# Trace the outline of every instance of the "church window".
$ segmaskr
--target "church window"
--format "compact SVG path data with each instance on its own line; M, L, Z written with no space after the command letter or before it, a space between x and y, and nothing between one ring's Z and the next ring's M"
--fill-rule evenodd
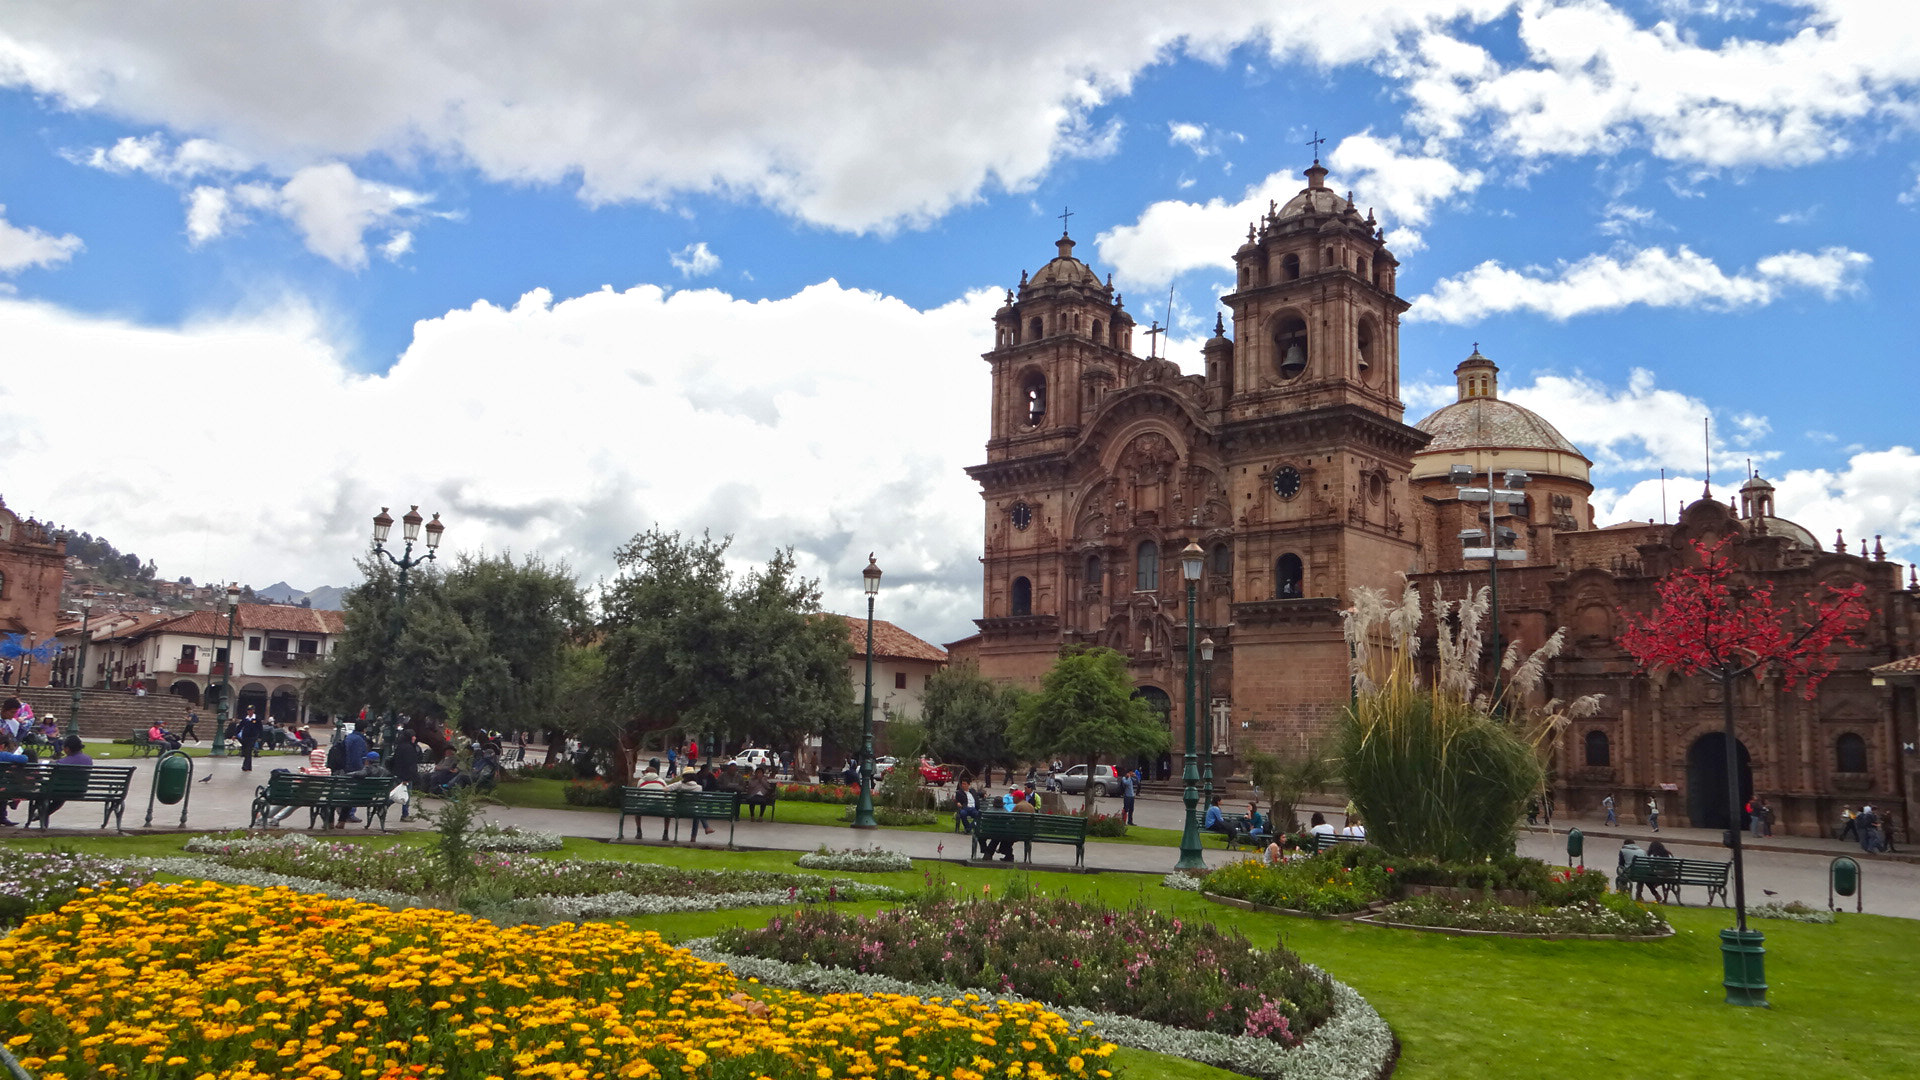
M1031 427L1039 426L1045 416L1047 407L1045 377L1038 372L1032 372L1022 382L1021 397L1025 415L1025 423Z
M1212 569L1215 574L1224 575L1231 573L1232 558L1230 546L1225 543L1217 543L1211 551Z
M1027 616L1032 614L1032 589L1030 580L1025 576L1015 578L1012 584L1012 604L1011 615L1016 616Z
M1282 379L1292 380L1304 373L1307 367L1308 330L1304 319L1297 317L1287 317L1278 321L1274 334L1274 339L1277 361L1277 372Z
M1358 356L1358 369L1363 379L1371 379L1374 362L1374 327L1371 320L1362 318L1356 329L1356 345Z
M1597 730L1587 732L1584 740L1585 764L1589 767L1610 767L1610 740L1606 733Z
M1103 591L1102 559L1097 554L1089 554L1086 559L1084 571L1084 582L1096 593Z
M907 674L904 672L896 672L894 678L895 689L901 689L903 690L907 688Z
M1362 258L1357 261L1357 274L1364 279L1368 276L1368 263L1366 259Z
M1867 748L1864 740L1860 735L1853 733L1845 733L1838 738L1835 745L1836 771L1846 773L1864 773L1868 771L1867 762Z
M1157 545L1154 541L1148 540L1140 543L1137 549L1136 568L1136 591L1158 591L1159 554Z
M1238 277L1239 285L1243 288L1247 286L1250 282L1250 277L1249 268L1245 265L1241 265L1238 270Z
M1275 574L1275 597L1281 599L1298 598L1304 596L1303 585L1304 570L1302 561L1297 554L1288 553L1283 555L1277 560Z
M1076 334L1081 328L1081 315L1078 311L1072 314L1072 328Z
M1092 322L1091 338L1097 343L1102 342L1104 328L1102 320L1095 319Z
M1324 249L1324 258L1323 267L1327 269L1332 269L1337 265L1336 261L1335 250L1331 247Z
M4 572L0 572L0 598L4 598L6 594L5 588L6 582L6 577Z
M1036 317L1029 322L1029 338L1036 341L1040 339L1044 336L1044 324L1042 318Z
M1301 272L1300 258L1295 254L1286 254L1281 261L1281 273L1283 280L1298 280Z

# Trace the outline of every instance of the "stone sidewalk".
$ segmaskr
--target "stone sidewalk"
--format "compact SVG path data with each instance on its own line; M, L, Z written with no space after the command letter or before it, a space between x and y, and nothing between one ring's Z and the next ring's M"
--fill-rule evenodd
M1747 846L1748 903L1797 900L1822 908L1827 904L1826 874L1830 859L1841 854L1858 858L1864 869L1866 911L1894 916L1920 919L1920 865L1904 857L1862 856L1857 846L1819 838L1777 837ZM816 849L875 846L923 859L964 860L969 850L965 834L886 829L859 833L845 827L741 821L733 837L740 848L800 851ZM254 793L272 767L295 768L302 760L297 755L272 755L256 760L253 773L241 772L237 758L197 759L187 827L191 831L221 831L245 827ZM484 815L492 820L583 838L613 840L617 818L609 811L489 807ZM1091 842L1085 848L1088 869L1156 874L1171 871L1179 853L1171 846ZM1629 836L1645 841L1653 835L1643 827L1605 828L1598 822L1572 821L1586 834L1585 864L1612 873L1620 840ZM1728 857L1716 830L1665 828L1659 835L1679 856L1723 861ZM114 760L101 763L136 767L125 818L128 831L144 831L153 759ZM1520 852L1554 864L1566 863L1564 826L1554 830L1522 829ZM1136 805L1136 824L1176 830L1181 825L1182 804L1171 798L1142 798ZM50 835L98 835L98 806L75 803L60 811ZM1034 869L1060 869L1072 865L1071 851L1059 847L1035 846ZM153 830L178 829L181 807L155 806ZM1246 856L1209 848L1203 857L1215 867ZM400 823L397 811L388 820L395 831L426 828L419 822ZM0 829L0 839L40 834L39 830ZM1119 799L1098 800L1101 812L1119 812ZM699 839L699 846L726 841L724 827L714 836ZM1699 904L1702 891L1688 890L1688 903ZM649 836L658 837L659 822L650 820ZM1336 823L1340 816L1330 807L1320 807ZM298 813L289 823L306 819Z

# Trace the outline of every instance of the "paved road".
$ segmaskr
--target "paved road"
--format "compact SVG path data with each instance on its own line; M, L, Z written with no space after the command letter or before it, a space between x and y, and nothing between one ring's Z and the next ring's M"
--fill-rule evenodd
M1920 862L1911 857L1866 857L1856 846L1819 838L1775 837L1749 849L1746 856L1749 902L1798 900L1821 907L1827 902L1826 873L1830 858L1847 853L1860 859L1864 868L1866 911L1920 920ZM800 851L871 844L922 858L963 858L968 850L964 835L897 830L857 834L843 827L740 822L735 839L739 846ZM300 758L289 755L257 759L253 773L242 773L237 758L199 758L187 825L194 830L221 830L245 827L254 791L271 767L296 767ZM498 808L487 810L488 818L575 836L611 839L615 819L605 812ZM1096 842L1087 846L1086 862L1090 868L1133 871L1170 871L1177 855L1173 848ZM1586 863L1611 872L1620 840L1629 835L1646 841L1651 834L1643 828L1607 829L1596 821L1576 821L1586 834ZM1667 828L1659 835L1678 856L1725 860L1718 831ZM125 820L130 830L146 822L152 759L116 760L102 764L131 764L137 770ZM1182 805L1172 798L1142 798L1136 806L1136 823L1143 826L1176 829L1182 824ZM1555 831L1525 830L1520 845L1522 852L1557 864L1565 861L1564 820ZM56 831L94 832L99 824L92 805L73 804L59 812ZM179 807L161 806L154 810L154 828L178 827ZM1214 866L1243 856L1209 849L1204 856ZM400 824L396 813L389 820L394 829L422 829L419 823ZM1102 799L1099 809L1117 813L1119 799ZM1042 852L1035 860L1058 862L1059 852ZM25 835L19 830L0 830L0 837ZM1698 904L1700 890L1690 890L1689 901ZM1339 822L1339 813L1326 806L1331 821Z

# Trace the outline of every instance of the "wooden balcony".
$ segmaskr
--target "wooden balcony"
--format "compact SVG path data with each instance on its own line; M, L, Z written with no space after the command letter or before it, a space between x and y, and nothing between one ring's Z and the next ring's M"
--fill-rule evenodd
M268 650L261 653L263 665L269 667L296 667L305 662L318 661L322 656L317 652L287 651L274 651Z
M199 667L197 660L187 659L181 659L176 662L176 666L174 670L177 673L189 674L198 673Z

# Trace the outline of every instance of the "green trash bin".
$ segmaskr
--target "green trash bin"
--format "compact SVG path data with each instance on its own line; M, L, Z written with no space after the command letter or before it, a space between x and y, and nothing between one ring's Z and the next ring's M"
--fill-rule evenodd
M1571 868L1577 861L1584 868L1583 850L1584 846L1584 834L1577 828L1573 828L1568 831L1567 842L1568 863Z
M186 754L169 754L156 765L155 794L159 802L168 805L178 804L186 794L190 773L190 767Z
M1726 1002L1732 1005L1765 1007L1767 986L1764 973L1764 936L1760 931L1729 928L1720 932L1724 967L1723 984L1727 991Z

